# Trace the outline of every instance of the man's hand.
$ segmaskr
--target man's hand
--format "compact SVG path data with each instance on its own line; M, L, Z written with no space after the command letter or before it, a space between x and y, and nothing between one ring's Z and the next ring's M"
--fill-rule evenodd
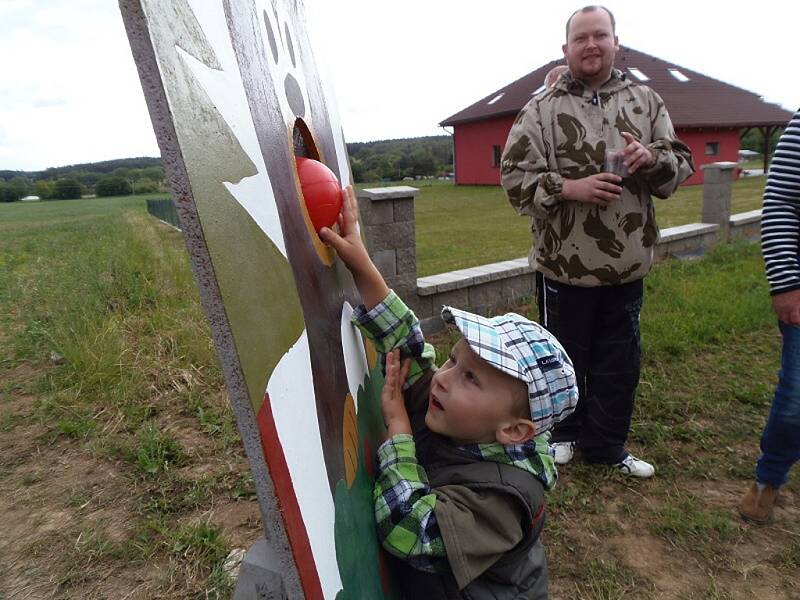
M411 363L410 358L403 361L401 366L399 350L394 350L386 355L385 380L381 397L381 404L384 421L387 427L387 438L399 434L412 434L411 427L402 392L402 386L406 379Z
M791 291L782 293L772 296L772 301L774 310L779 320L787 325L800 326L800 290L793 290Z
M564 178L561 195L566 200L597 204L605 208L610 203L619 199L622 189L619 184L623 179L617 175L605 172L573 180Z
M340 258L350 270L363 301L368 311L384 299L389 294L389 289L385 281L370 257L361 237L358 225L358 207L354 191L351 185L342 190L343 198L343 204L341 213L338 218L339 234L327 227L320 229L319 236L324 242L335 249Z
M651 167L655 162L655 156L647 147L642 144L631 134L627 132L622 132L621 135L625 139L627 144L623 151L625 157L624 162L628 168L628 170L631 175L641 168Z

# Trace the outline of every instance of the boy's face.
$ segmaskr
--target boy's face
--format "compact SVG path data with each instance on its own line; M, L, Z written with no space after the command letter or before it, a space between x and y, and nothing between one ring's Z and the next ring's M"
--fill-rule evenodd
M520 420L514 409L518 404L521 393L527 403L527 388L523 382L492 367L472 351L463 337L454 347L447 362L434 374L429 395L429 402L425 423L431 431L448 437L457 443L478 443L498 441L497 432L508 425Z

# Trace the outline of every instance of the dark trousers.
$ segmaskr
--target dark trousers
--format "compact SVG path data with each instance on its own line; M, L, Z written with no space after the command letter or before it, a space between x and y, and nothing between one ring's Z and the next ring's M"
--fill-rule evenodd
M579 399L575 412L553 428L552 442L575 441L588 462L614 464L627 457L625 446L630 426L636 389L640 373L640 339L639 318L643 297L643 280L615 286L584 287L572 286L544 278L540 273L536 273L537 297L541 324L557 337L574 363L579 390Z

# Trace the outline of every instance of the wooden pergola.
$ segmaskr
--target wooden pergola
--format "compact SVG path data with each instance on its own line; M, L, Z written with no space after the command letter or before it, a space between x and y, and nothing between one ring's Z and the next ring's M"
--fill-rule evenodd
M740 134L740 141L746 136L749 131L756 129L762 133L762 137L764 141L763 166L764 174L768 172L770 153L770 148L773 136L777 132L783 129L785 125L768 124L764 125L752 125L742 130Z

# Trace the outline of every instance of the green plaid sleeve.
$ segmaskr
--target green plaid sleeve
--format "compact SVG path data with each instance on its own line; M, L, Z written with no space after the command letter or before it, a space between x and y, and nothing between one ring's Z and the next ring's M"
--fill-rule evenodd
M404 388L409 387L428 369L434 365L435 353L433 346L425 342L417 317L394 292L390 291L385 299L369 311L362 305L355 309L352 318L353 323L369 338L374 342L377 351L383 358L389 351L400 348L402 358L414 357Z
M379 538L384 548L392 554L408 562L415 568L428 571L440 571L446 555L444 544L435 515L436 496L432 493L425 470L417 461L413 436L406 434L399 434L387 440L378 448L379 472L373 491L374 508Z

